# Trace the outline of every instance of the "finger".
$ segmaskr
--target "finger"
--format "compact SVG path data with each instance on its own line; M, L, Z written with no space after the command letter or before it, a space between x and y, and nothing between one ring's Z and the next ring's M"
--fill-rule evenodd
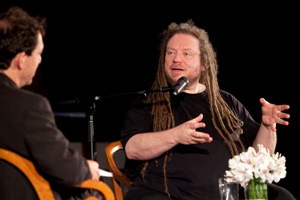
M282 111L285 110L289 109L291 107L289 105L286 104L278 106L278 110Z
M197 119L197 122L201 121L203 118L203 114L202 113L198 115L196 119Z
M203 114L199 114L198 116L190 120L192 122L198 122L202 120L203 118Z
M197 122L199 123L194 123L192 129L196 129L205 127L207 125L203 122Z
M277 123L283 125L287 125L285 126L289 125L289 122L282 119L278 119Z
M193 138L193 142L200 143L208 143L212 141L213 139L208 135L203 135L203 136L195 138Z
M264 99L266 98L260 98L260 102L262 105L269 104L269 102Z
M271 127L272 131L276 132L277 131L276 127L276 123L274 123Z
M280 112L278 115L279 118L284 119L289 119L290 118L290 114Z

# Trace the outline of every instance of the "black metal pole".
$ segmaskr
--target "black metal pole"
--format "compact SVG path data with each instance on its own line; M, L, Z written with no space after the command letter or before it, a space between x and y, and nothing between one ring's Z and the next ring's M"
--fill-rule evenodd
M88 114L88 141L90 144L90 157L93 161L95 158L96 153L94 149L95 145L94 138L94 115L96 108L95 102L92 102L91 106L89 107Z

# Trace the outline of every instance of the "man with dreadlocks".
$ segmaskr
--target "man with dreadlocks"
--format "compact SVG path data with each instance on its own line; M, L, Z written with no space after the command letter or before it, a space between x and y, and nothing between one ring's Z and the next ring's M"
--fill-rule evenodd
M288 125L289 114L282 112L289 109L289 105L274 105L261 98L262 121L260 125L254 120L246 109L233 95L220 89L217 78L218 66L215 53L206 31L194 25L192 19L186 22L178 24L172 22L166 30L162 32L162 38L160 46L160 54L156 78L151 89L155 91L167 87L173 87L181 77L186 77L189 81L188 85L177 95L167 92L154 92L144 96L139 96L129 109L127 113L121 135L121 141L125 149L126 157L125 167L128 176L133 182L132 186L125 196L125 200L166 200L170 199L177 200L219 200L218 178L224 176L224 172L228 169L228 160L251 146L257 149L259 143L268 148L271 152L275 152L276 142L276 124ZM288 191L281 187L272 185L269 190L270 196L274 194L274 198L270 197L269 199L295 199Z

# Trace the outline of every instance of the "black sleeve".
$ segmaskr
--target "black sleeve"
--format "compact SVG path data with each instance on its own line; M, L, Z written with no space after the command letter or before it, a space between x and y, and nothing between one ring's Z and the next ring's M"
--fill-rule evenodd
M31 104L26 104L28 105L23 114L23 121L25 129L24 139L31 158L37 168L50 182L52 181L66 185L72 185L77 184L91 177L91 174L85 158L78 152L69 147L69 141L57 127L52 109L48 100L42 97L36 96L33 100Z
M235 97L231 94L227 92L223 91L221 93L228 104L233 110L234 113L242 120L244 124L242 128L243 128L243 134L241 134L241 139L246 148L247 148L252 145L255 138L259 129L260 124L256 122L251 115L244 105Z
M144 132L149 132L153 131L153 129L152 125L153 121L151 113L151 106L144 103L143 100L144 100L142 97L138 97L138 98L134 100L127 112L124 120L123 125L121 132L121 141L124 148L127 142L133 135Z

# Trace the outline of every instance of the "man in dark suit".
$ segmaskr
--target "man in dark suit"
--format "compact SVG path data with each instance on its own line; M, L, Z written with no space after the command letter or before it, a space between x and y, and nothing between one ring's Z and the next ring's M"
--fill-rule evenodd
M49 102L46 98L40 95L20 88L30 85L38 67L42 60L41 55L44 48L43 38L45 34L46 21L45 18L31 16L21 8L13 7L0 15L0 147L11 150L27 158L32 161L38 170L50 183L56 199L61 199L80 198L82 194L70 193L72 187L67 187L78 184L87 179L99 180L99 164L95 161L85 159L80 153L74 150L69 147L69 142L62 132L57 128L53 112ZM36 199L34 192L25 177L19 172L4 161L0 161L0 200Z

